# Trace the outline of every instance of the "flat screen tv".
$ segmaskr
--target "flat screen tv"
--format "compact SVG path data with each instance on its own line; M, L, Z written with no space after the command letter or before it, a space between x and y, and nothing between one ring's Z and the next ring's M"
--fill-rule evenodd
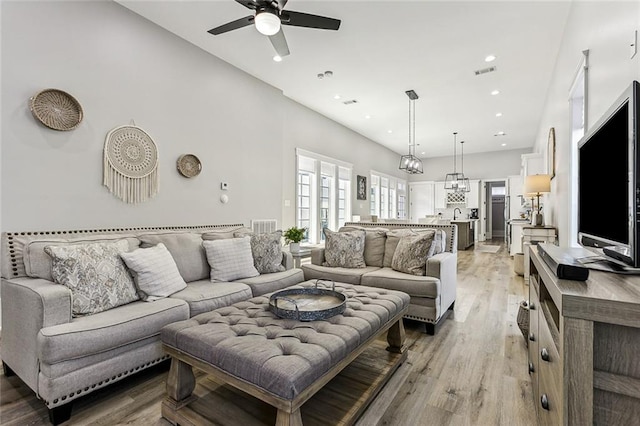
M578 143L578 241L580 245L604 255L618 263L622 262L632 268L640 268L640 254L639 250L640 238L640 178L639 174L640 160L639 143L640 85L636 80L632 83L597 122L589 130Z

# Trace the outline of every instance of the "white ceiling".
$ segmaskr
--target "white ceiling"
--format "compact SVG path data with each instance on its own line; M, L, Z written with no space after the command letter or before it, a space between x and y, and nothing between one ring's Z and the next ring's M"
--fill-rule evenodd
M458 131L458 142L465 140L464 154L532 147L570 6L570 1L381 1L330 1L290 0L285 9L342 19L339 31L331 31L283 26L291 54L278 64L271 59L275 53L268 39L251 26L214 36L206 30L254 13L233 0L165 1L115 0L120 4L242 70L279 89L288 97L401 154L408 153L409 100L404 91L412 89L421 97L415 101L417 155L423 158L452 155L453 151L453 132ZM473 71L495 65L497 72L476 76ZM333 78L318 79L317 74L329 70L333 72ZM490 54L498 56L494 62L488 63L483 59ZM357 104L344 105L343 101L356 98ZM496 97L489 94L494 88L501 91ZM503 130L507 136L493 136Z

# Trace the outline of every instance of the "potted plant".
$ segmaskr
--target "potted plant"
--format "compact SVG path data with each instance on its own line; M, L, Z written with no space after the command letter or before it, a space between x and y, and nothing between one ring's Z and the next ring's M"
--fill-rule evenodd
M289 244L290 252L295 253L299 252L300 248L300 243L305 237L306 232L308 228L299 228L294 226L287 229L283 234L285 240L285 244Z

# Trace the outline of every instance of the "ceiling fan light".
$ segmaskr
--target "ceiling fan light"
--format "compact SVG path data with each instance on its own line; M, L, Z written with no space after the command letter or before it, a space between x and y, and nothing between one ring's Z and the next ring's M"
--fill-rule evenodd
M268 11L264 11L259 13L255 17L255 26L258 31L262 34L267 36L271 36L276 34L280 29L281 24L280 19L278 16Z

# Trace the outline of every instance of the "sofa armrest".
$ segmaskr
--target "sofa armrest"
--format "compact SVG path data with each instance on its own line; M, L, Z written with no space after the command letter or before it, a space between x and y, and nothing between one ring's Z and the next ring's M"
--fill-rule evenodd
M9 280L1 280L0 294L2 317L2 344L0 348L0 357L23 381L37 393L38 362L37 357L37 336L42 328L70 322L72 317L72 304L71 291L66 287L43 279L20 278Z
M311 262L312 264L322 266L325 260L325 249L323 248L312 248L311 251Z
M426 275L439 278L441 283L441 313L449 308L456 298L457 276L457 253L444 252L433 256L427 260L426 271Z
M289 270L293 268L294 266L294 261L291 253L283 250L282 253L282 264L285 268L285 270Z

